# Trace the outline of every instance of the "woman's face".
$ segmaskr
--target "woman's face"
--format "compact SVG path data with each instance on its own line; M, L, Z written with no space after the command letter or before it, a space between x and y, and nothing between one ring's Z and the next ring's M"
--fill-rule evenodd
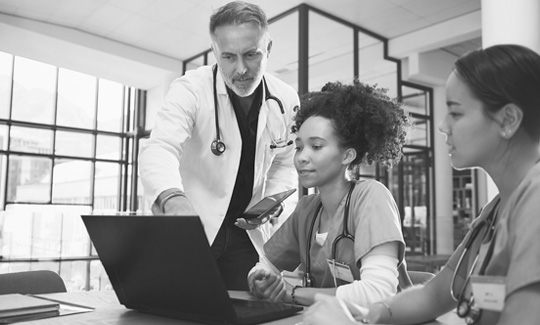
M311 116L301 126L297 133L295 142L296 148L294 159L294 163L298 173L300 182L305 188L316 187L321 187L344 178L345 172L347 165L344 160L346 154L344 149L339 146L339 140L335 132L331 120L318 116Z
M484 110L482 102L474 96L469 87L453 72L447 80L446 89L447 113L439 126L439 131L446 135L446 142L449 147L449 154L451 158L452 165L456 168L480 167L484 168L496 159L500 142L500 137L498 131L498 126L494 120L488 116Z

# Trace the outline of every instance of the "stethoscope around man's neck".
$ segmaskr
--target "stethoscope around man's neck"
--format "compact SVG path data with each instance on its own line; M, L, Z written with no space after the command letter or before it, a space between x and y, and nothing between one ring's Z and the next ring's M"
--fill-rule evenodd
M335 260L337 251L337 245L341 239L349 239L354 243L355 239L353 235L349 233L348 228L348 223L350 206L350 202L352 193L356 183L352 181L348 192L345 204L343 215L343 224L342 233L336 237L332 243L331 250L331 256L332 260ZM303 287L312 287L314 284L314 280L311 274L310 255L311 245L313 234L314 227L317 219L321 211L322 207L322 202L319 202L316 210L313 216L308 235L307 243L306 248L306 261L305 270L303 278Z
M217 65L214 65L212 69L213 69L213 94L214 102L215 120L216 136L215 140L211 144L211 151L214 155L219 156L223 154L226 149L226 145L221 139L219 127L218 109L217 86ZM263 76L262 80L264 89L265 97L265 102L273 100L277 103L281 113L284 117L285 111L283 105L280 99L270 94L265 78ZM270 148L274 149L291 145L293 141L287 139L284 144L279 144L274 141L270 144Z

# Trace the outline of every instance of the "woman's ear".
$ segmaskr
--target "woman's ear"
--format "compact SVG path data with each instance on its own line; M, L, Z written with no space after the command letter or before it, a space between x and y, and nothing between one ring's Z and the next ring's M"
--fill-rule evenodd
M497 120L499 121L500 129L500 133L503 138L508 139L512 137L518 130L521 125L523 118L523 112L521 108L513 103L510 103L505 105L502 109L497 112Z
M356 150L352 148L349 148L348 150L347 148L344 154L343 164L347 165L353 162L355 159L357 155Z

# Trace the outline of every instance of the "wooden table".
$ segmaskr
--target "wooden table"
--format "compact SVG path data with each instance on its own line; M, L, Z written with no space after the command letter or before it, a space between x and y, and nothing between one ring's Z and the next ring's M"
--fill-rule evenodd
M113 291L81 291L77 292L60 293L41 295L56 300L95 308L95 310L88 312L43 319L21 323L21 324L52 325L71 325L75 324L100 325L145 325L149 324L153 325L184 324L201 324L188 321L168 318L142 313L132 310L127 309L119 303L116 296ZM465 324L453 311L438 318L437 321L425 323L431 325L461 325ZM264 324L279 325L292 325L301 321L303 315L299 314L291 317L271 322Z

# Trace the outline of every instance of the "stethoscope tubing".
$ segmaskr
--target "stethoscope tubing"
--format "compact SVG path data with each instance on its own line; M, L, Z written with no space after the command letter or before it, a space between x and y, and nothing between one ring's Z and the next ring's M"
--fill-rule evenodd
M211 143L211 150L214 155L219 156L226 150L226 146L221 139L220 131L219 126L218 105L217 92L217 72L218 68L215 64L212 69L213 71L213 96L214 102L215 122L216 136L215 140ZM281 100L275 96L272 95L269 90L265 78L262 78L265 96L264 102L269 102L267 101L272 100L276 102L280 110L282 116L285 120L285 112L283 104ZM293 144L293 140L286 141L285 147ZM274 144L270 144L271 149L277 148L278 146ZM286 121L283 122L287 125Z
M344 209L343 224L342 233L333 240L331 248L332 254L331 256L332 260L335 260L337 251L337 244L340 240L345 239L350 239L353 243L355 239L353 235L349 233L348 228L348 223L350 206L350 202L353 190L355 186L354 180L353 181L348 192L346 200ZM306 263L304 275L304 283L312 283L310 266L310 258L311 244L313 237L313 232L315 223L319 215L322 208L322 202L319 203L316 210L313 216L308 235L307 243L306 248Z
M455 272L453 273L450 290L452 298L457 302L459 302L459 300L464 293L465 288L467 284L468 280L472 274L476 265L478 258L478 254L473 262L472 266L465 279L465 282L460 291L459 296L455 295L454 288L455 283L457 274L462 265L463 260L479 233L482 228L486 225L486 221L482 221L481 223L474 228L470 236L464 246L464 249L457 263Z
M353 235L349 233L348 228L349 210L352 191L354 187L354 182L353 182L350 189L346 199L343 224L342 233L335 238L332 244L332 260L335 260L336 256L337 248L337 244L340 240L344 239L348 239L352 241L354 243L355 239Z
M465 298L465 291L478 262L481 245L479 247L477 253L469 271L460 290L459 295L456 295L454 291L454 287L457 275L462 265L464 258L481 231L485 227L487 227L482 239L482 244L490 233L490 228L496 228L496 217L495 215L500 199L492 209L489 216L483 220L473 229L471 234L464 246L464 249L459 259L452 277L450 289L451 296L457 303L457 313L460 318L466 318L468 324L473 324L477 322L480 317L481 313L480 309L473 310L474 296L469 299ZM483 275L493 252L496 232L496 230L494 230L491 237L488 249L478 273L479 275ZM491 225L487 222L491 219Z

